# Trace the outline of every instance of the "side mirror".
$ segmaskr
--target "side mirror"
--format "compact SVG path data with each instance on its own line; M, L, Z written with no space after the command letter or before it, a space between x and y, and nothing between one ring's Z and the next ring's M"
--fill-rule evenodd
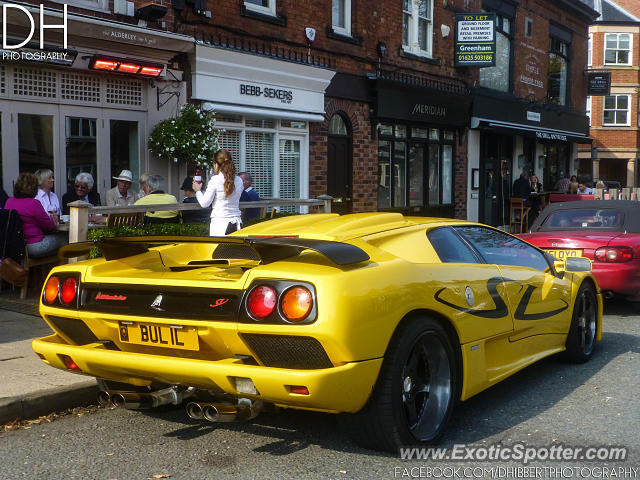
M589 272L592 270L592 266L591 262L588 258L580 257L567 257L564 261L564 267L567 272Z
M553 263L554 269L556 273L560 275L564 273L566 269L565 261L561 260L555 260Z

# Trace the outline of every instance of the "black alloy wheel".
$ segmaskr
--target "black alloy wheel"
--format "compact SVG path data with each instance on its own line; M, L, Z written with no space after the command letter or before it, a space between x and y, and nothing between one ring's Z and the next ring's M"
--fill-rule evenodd
M592 285L588 283L583 283L580 288L576 297L571 326L566 342L566 353L569 360L575 363L583 363L589 360L593 354L595 347L595 342L597 331L598 306L595 291Z

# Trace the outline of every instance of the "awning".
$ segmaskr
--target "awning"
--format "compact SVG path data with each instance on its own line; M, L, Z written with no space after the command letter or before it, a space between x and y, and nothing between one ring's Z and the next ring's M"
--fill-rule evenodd
M541 141L557 141L573 143L582 143L580 144L592 143L593 138L585 134L579 132L567 130L553 129L523 124L514 123L495 120L476 117L471 117L471 128L490 128L495 131L513 135L520 135L537 139Z
M241 105L207 102L202 103L203 109L217 112L221 112L261 117L276 118L288 120L293 120L315 122L322 122L326 119L323 115L306 112L291 111L265 108L251 107Z

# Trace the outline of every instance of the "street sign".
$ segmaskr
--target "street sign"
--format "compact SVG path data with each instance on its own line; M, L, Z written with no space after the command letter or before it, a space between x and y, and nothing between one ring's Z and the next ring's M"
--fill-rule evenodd
M611 80L611 72L588 72L588 84L587 95L596 96L604 96L610 94Z
M464 66L479 67L494 66L496 54L495 21L495 13L466 13L464 14L456 14L456 30L454 51L456 67Z

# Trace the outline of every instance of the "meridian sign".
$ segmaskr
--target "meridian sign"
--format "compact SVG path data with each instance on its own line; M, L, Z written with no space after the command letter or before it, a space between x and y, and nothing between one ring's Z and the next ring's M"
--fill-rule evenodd
M495 13L466 13L464 14L456 14L456 28L454 52L456 67L466 66L479 67L494 66L496 54L495 21Z

